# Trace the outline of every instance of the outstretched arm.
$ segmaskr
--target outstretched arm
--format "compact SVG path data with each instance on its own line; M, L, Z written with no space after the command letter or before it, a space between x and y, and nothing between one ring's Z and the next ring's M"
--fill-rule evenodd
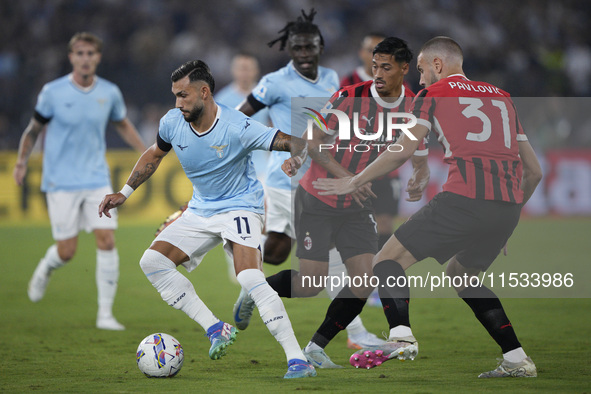
M28 161L37 139L44 126L43 124L34 118L32 118L25 129L20 140L17 159L13 172L13 176L16 182L19 186L23 184L23 181L26 174Z
M355 175L355 174L345 168L335 159L333 155L328 152L335 140L334 136L324 132L318 127L314 126L312 130L312 138L308 139L308 153L312 160L319 164L331 174L337 178L351 177ZM371 191L371 183L367 183L351 194L353 199L358 205L363 206L363 201L370 197L376 198L377 196Z
M324 191L319 193L320 195L347 194L351 193L365 184L398 168L411 157L418 146L420 141L426 136L429 130L425 126L418 124L409 130L417 139L413 140L404 135L396 142L403 148L399 151L387 151L383 153L372 163L360 173L351 178L331 179L320 179L313 182L314 187Z
M137 162L130 175L124 187L121 192L106 195L99 206L99 218L104 213L107 217L111 217L109 210L122 205L133 191L139 187L143 183L156 171L162 159L167 153L167 152L160 149L157 144L154 144L144 152Z

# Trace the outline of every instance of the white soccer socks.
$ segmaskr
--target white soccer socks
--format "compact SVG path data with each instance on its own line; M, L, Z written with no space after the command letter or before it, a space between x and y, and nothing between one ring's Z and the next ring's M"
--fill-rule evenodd
M517 348L503 354L503 358L507 361L513 363L517 363L521 362L527 358L527 356L522 347Z
M123 330L126 328L118 322L114 317L112 313L112 308L116 294L119 275L119 258L117 249L103 250L97 249L96 272L96 281L98 297L98 301L97 328L108 330Z
M65 265L65 262L60 257L57 250L57 245L53 244L48 249L44 257L39 262L28 285L28 296L32 302L39 302L44 296L52 271Z
M176 265L169 259L160 253L151 249L145 251L140 261L140 265L147 278L158 291L164 301L176 309L182 310L192 319L202 326L205 331L210 327L220 321L207 307L197 295L191 282L183 275L178 271Z
M257 269L247 269L240 272L237 276L238 281L254 301L259 311L261 318L271 333L284 349L287 360L295 359L306 360L300 348L292 328L289 318L282 302L278 295L269 285L265 279L263 272Z
M112 315L112 307L116 293L119 275L119 258L117 249L107 250L103 250L97 249L96 268L96 280L98 296L99 316L108 316Z

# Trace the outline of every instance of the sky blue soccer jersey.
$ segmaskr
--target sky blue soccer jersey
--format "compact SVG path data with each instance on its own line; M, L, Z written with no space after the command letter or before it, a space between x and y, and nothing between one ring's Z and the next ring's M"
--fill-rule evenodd
M105 133L108 121L122 121L126 116L126 109L121 92L115 84L96 76L94 85L88 89L82 89L73 82L69 74L46 84L38 96L35 111L44 118L49 120L45 139L41 190L46 191L96 189L110 184L109 169L105 159L106 147Z
M218 91L214 96L215 101L222 104L235 109L239 105L246 99L246 95L242 94L238 89L234 83L232 83L227 85ZM269 112L266 108L261 110L254 114L251 118L265 125L269 125Z
M221 89L215 94L214 98L216 102L235 109L239 105L246 99L246 95L239 91L235 83L231 83ZM267 163L271 152L265 151L253 151L252 158L257 174L259 180L264 180L266 176ZM251 118L265 125L270 125L269 113L267 108L264 108L253 115Z
M318 67L318 78L313 81L301 75L294 67L291 61L286 66L272 73L265 75L254 89L252 93L255 99L269 108L269 115L274 126L285 133L300 137L306 129L309 116L305 114L310 111L303 107L292 108L292 97L308 97L312 99L306 105L315 106L319 110L325 105L328 98L339 89L339 82L337 74L334 70L323 67ZM290 152L272 152L267 169L266 184L274 188L289 189L297 187L298 181L309 167L310 159L303 165L296 176L290 179L281 169L283 162L290 157ZM314 100L311 98L323 98Z
M275 136L278 130L261 124L232 108L218 103L217 115L213 125L208 131L198 134L184 118L180 109L172 109L161 119L158 136L158 146L163 150L174 149L187 176L193 184L193 195L188 208L199 216L208 217L224 212L236 210L245 210L263 214L264 210L263 198L264 194L262 185L257 179L251 156L252 150L270 150Z

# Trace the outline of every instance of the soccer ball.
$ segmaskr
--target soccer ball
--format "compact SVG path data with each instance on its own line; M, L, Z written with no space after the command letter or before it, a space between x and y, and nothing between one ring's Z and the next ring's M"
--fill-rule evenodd
M173 377L181 370L184 359L184 353L181 345L173 336L163 333L154 333L143 339L139 345L137 351L136 356L138 368L148 377Z

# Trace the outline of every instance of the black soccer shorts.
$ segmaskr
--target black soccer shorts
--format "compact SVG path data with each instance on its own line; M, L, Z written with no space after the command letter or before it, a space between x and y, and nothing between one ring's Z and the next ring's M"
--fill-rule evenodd
M330 248L335 245L340 254L343 261L355 256L367 253L376 254L378 249L377 225L371 208L367 207L363 208L354 206L343 209L331 207L306 191L299 185L295 197L295 227L297 244L296 255L299 258L317 261L328 261Z
M377 197L373 202L374 211L376 215L387 214L395 217L398 213L400 190L400 181L397 177L392 179L385 177L372 181L372 190Z
M438 194L425 206L413 215L395 231L395 236L406 249L418 260L422 260L428 257L434 257L441 265L457 254L458 260L464 267L477 268L484 271L490 266L506 243L516 227L520 217L521 205L506 202L474 199L448 192L443 192Z

